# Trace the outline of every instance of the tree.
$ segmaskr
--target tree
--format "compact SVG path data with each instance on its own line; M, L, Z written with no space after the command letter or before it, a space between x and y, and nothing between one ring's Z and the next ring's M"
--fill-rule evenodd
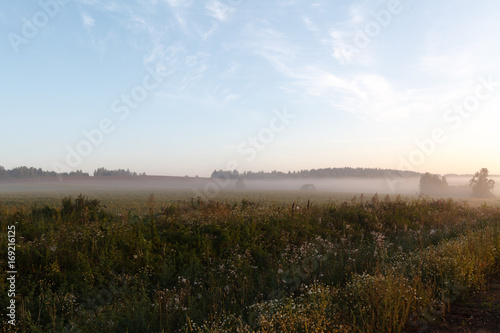
M314 184L304 184L300 189L300 190L309 191L316 191L316 188Z
M112 170L104 169L106 168L102 167L94 171L94 177L103 176L137 176L137 172L131 172L129 169L125 170L124 169ZM146 173L142 174L145 175L145 174Z
M493 197L492 191L494 187L495 181L487 178L489 173L488 168L483 168L478 172L476 172L474 176L470 181L470 185L473 191L472 196L475 197L483 197L481 198L489 197Z
M441 177L437 175L431 175L430 173L426 173L421 176L420 183L420 190L422 194L436 195L445 194L449 189L446 177L445 176Z

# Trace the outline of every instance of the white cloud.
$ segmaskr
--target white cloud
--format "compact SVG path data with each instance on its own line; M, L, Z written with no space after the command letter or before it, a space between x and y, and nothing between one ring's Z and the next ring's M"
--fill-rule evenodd
M83 3L85 5L93 5L97 3L97 1L95 0L79 0L79 2Z
M332 47L333 49L332 56L343 65L347 64L352 62L355 54L351 45L346 42L347 37L345 32L340 30L333 30L330 34Z
M377 120L399 119L405 118L412 113L429 111L421 108L413 103L415 92L395 89L391 83L385 77L378 75L366 73L361 73L353 75L349 77L342 77L313 66L294 69L296 80L295 84L300 86L313 96L326 96L334 108L338 110L355 114L361 118Z
M254 52L263 57L273 64L280 71L287 70L284 68L286 62L293 58L298 51L297 47L288 41L285 35L277 30L267 26L263 28L258 27L254 24L249 24L244 27L244 31L249 35L249 43L248 47Z
M363 119L370 119L379 121L403 119L418 115L435 113L442 114L447 109L473 92L472 88L466 83L459 83L430 86L426 88L409 88L401 87L383 75L364 72L346 75L337 75L312 65L306 67L296 68L290 71L289 76L294 72L295 84L305 90L309 95L326 97L336 110L352 113Z
M82 12L81 15L82 20L83 24L87 30L91 28L95 25L95 21L93 17L91 15L86 12Z
M496 66L495 53L490 45L479 45L473 42L473 45L465 45L460 48L455 48L443 50L442 48L432 48L419 57L418 69L427 74L433 77L437 76L448 79L464 79L477 77L484 74L492 71Z
M346 20L336 23L334 27L330 30L329 38L329 42L332 48L332 55L341 65L352 64L361 64L366 65L372 63L372 59L369 48L373 41L377 39L379 34L383 34L383 29L388 28L385 26L381 27L381 31L376 36L366 37L360 45L360 33L366 26L369 22L374 20L372 15L373 9L377 7L374 1L370 3L364 2L361 4L356 4L349 7Z
M228 77L233 75L241 66L239 63L232 61L234 62L229 63L225 70L223 71L222 76L224 77Z
M401 119L435 111L443 112L452 103L467 94L467 88L465 84L450 83L441 85L436 84L424 89L401 86L383 74L376 73L363 67L357 70L353 69L346 70L342 68L335 70L327 67L308 57L303 58L299 47L289 42L284 34L270 27L259 28L251 25L244 30L255 40L249 46L256 54L262 57L272 65L276 71L291 79L287 87L281 87L285 91L300 92L305 93L309 96L324 98L330 103L335 110L352 113L363 119L370 119L379 121ZM447 59L439 59L440 63ZM404 82L401 78L398 82Z
M211 0L213 1L208 2L205 7L208 11L208 14L218 20L222 21L226 19L230 14L234 12L235 9L227 5L216 0Z
M303 16L302 19L302 21L307 30L311 31L312 32L319 32L320 30L312 20L307 16Z
M100 10L104 12L116 13L125 12L128 7L127 5L122 2L113 1L113 0L109 1L87 0L79 0L79 2L86 6L91 7L95 9Z
M240 94L236 94L232 93L234 94L228 94L225 98L226 101L229 101L237 99L241 96Z
M165 1L169 6L173 7L177 7L181 5L183 1L184 0L165 0Z
M170 45L165 45L158 41L157 41L149 54L144 58L144 65L153 66L153 70L167 74L172 73L176 71L182 66L182 62L185 56L185 52L184 48L181 44L177 43Z

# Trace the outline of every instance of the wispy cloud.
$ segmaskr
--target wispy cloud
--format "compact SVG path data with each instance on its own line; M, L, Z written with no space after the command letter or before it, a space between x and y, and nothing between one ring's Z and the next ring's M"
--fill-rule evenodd
M208 2L205 7L207 10L209 15L220 21L226 20L230 14L234 12L235 9L223 3L216 0L211 0L213 1Z
M374 19L369 13L373 13L373 3L368 3L364 2L360 4L351 5L347 11L345 20L336 22L335 26L330 29L329 40L332 50L332 55L341 65L354 64L361 64L365 65L370 63L371 61L369 50L364 48L360 49L356 46L355 39L356 35L367 22Z
M87 29L91 29L95 25L95 21L93 17L89 14L86 12L82 12L81 14L82 22L85 28Z
M182 0L164 0L169 6L173 7L177 7L183 4L183 2L186 2Z
M108 1L96 0L77 0L77 1L85 6L92 7L101 11L111 13L119 13L125 11L128 6L122 2L118 2L113 0Z
M228 94L225 98L226 101L236 100L236 99L240 98L241 95L239 94L229 93L231 94Z
M352 38L351 32L346 32L345 30L335 29L330 32L330 39L329 43L331 44L332 50L332 55L340 64L345 65L351 63L354 59L355 55L352 50L352 44L350 44L346 41L350 38Z
M399 85L383 74L375 73L362 68L356 71L335 70L309 57L303 56L302 50L288 40L285 34L267 26L259 28L251 25L247 30L254 38L255 42L250 45L254 52L273 65L276 71L291 79L288 87L284 87L285 90L305 92L308 96L326 98L334 110L352 113L361 118L381 121L393 119L403 119L412 115L426 113L447 107L453 100L462 96L465 90L447 86L435 86L427 88L410 88Z
M378 121L404 119L417 115L428 114L432 112L442 112L453 103L470 93L466 84L461 84L434 86L426 88L414 88L402 87L383 75L366 72L362 72L346 75L337 75L314 65L310 65L297 68L289 68L288 75L295 78L294 84L306 91L309 95L327 98L334 110L352 113L363 119L369 119Z
M311 19L311 18L307 16L303 16L302 19L303 24L306 28L308 30L312 32L319 32L320 30L316 25Z
M155 71L161 72L165 74L165 75L170 74L178 70L182 67L182 63L185 56L185 50L181 43L174 43L170 45L166 45L160 41L154 43L154 45L150 52L145 56L144 61L144 65L153 67Z
M479 76L489 72L494 71L497 66L497 60L495 56L498 52L494 49L499 47L492 39L490 42L484 43L471 42L465 43L459 47L450 47L444 50L440 47L433 45L420 54L418 60L418 69L429 76L436 77L440 77L444 79L465 79Z
M263 27L253 23L254 24L249 24L244 27L244 31L249 37L248 47L255 53L261 56L270 62L280 71L287 71L286 63L290 62L298 52L298 48L292 42L288 41L285 34L273 28L267 24Z

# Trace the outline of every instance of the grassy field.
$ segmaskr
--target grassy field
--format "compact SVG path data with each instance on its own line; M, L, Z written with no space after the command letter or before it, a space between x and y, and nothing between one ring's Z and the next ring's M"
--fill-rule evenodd
M44 185L39 192L31 186L25 189L16 187L16 191L0 191L0 202L6 207L29 207L35 205L42 206L47 205L56 209L60 204L62 199L69 196L76 197L81 194L91 198L100 200L102 205L106 206L108 212L127 214L129 210L138 214L144 214L148 211L147 200L152 193L160 205L189 201L197 198L193 190L185 189L175 189L161 190L146 188L119 191L115 189L107 190L84 189L72 187L67 189L59 187L51 188ZM360 193L308 191L262 190L222 190L213 200L224 202L240 202L244 200L265 204L273 203L290 204L295 203L302 206L309 201L319 204L350 201L355 197L360 198ZM405 200L418 199L418 195L412 196L399 196ZM365 200L369 200L373 197L374 193L363 193ZM387 194L379 194L382 201ZM393 200L398 195L389 195Z
M418 197L404 197L367 194L275 191L225 191L213 200L194 199L191 190L125 192L60 190L49 192L0 192L0 227L6 236L9 227L16 226L16 326L3 322L3 331L38 332L390 332L398 332L439 317L450 304L485 286L487 279L499 272L500 212L498 200L466 202ZM4 236L0 243L0 264L7 268L8 239ZM2 290L9 290L6 269L1 269L0 280ZM0 297L0 305L5 310L11 299L5 292Z

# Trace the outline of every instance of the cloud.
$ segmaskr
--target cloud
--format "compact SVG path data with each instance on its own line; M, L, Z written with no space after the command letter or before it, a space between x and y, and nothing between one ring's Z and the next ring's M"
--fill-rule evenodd
M172 7L176 7L180 6L183 2L183 0L165 0L165 1L168 5Z
M233 94L228 94L225 98L226 101L229 101L234 100L240 98L241 95L240 94L236 94L232 93Z
M85 28L88 29L92 28L95 24L95 20L94 19L91 15L86 12L82 12L81 14L82 22Z
M113 13L117 13L124 12L128 8L127 4L122 3L124 2L113 1L113 0L109 1L87 0L79 0L77 1L88 7L93 7L93 8L104 12Z
M332 30L330 34L332 47L333 49L332 56L343 65L352 62L354 55L352 51L352 47L345 41L346 37L346 33L341 30Z
M254 53L263 58L273 66L275 70L290 79L289 83L281 89L285 91L304 93L309 97L325 99L332 106L333 110L352 113L361 118L381 121L403 119L438 110L442 111L450 105L453 101L467 93L463 85L451 84L435 85L424 88L407 87L392 80L382 73L375 73L376 69L367 69L363 67L359 69L348 69L325 66L319 61L310 57L298 46L290 42L286 35L268 26L260 27L249 25L244 29L254 39L248 46Z
M311 18L307 16L303 16L302 19L302 21L307 30L311 31L312 32L319 32L320 30L314 23L311 19Z
M360 46L357 38L359 33L369 22L374 20L372 15L375 3L369 3L365 2L361 4L354 4L348 7L345 20L338 22L330 29L329 40L332 50L332 55L341 65L354 64L361 64L366 65L372 63L371 54L367 48L377 36L369 37L369 40ZM384 25L379 33L383 33Z
M457 80L471 78L493 71L496 67L496 55L499 53L494 50L494 43L484 43L472 42L470 43L465 43L459 47L449 47L444 50L435 46L430 48L418 57L418 69L424 73L432 77L440 77L444 79L453 79Z
M85 5L93 5L97 3L97 1L95 0L79 0L79 2Z
M418 115L430 114L435 112L442 113L453 104L474 92L467 84L459 83L431 86L424 88L413 88L403 87L383 75L363 71L346 75L335 74L315 65L309 65L296 68L290 68L288 75L295 79L294 84L311 96L323 97L327 99L334 110L342 111L354 114L360 118L381 121L387 121L405 119Z
M333 108L337 110L352 113L363 119L370 119L380 121L392 119L402 119L417 111L422 112L427 111L421 108L413 102L416 93L409 90L399 90L394 88L393 84L384 77L376 74L364 73L355 74L348 77L343 77L321 69L315 66L306 66L308 67L295 68L293 72L296 79L295 84L303 89L313 96L326 96Z
M230 62L222 73L221 77L229 77L235 74L237 71L241 66L242 65L238 63L233 61L234 62Z
M174 72L181 68L183 60L185 57L185 50L183 46L179 43L174 43L170 45L165 45L160 41L155 42L153 47L149 54L144 57L144 65L148 66L152 66L155 71L161 72L166 74L169 73L169 74Z
M288 41L285 34L267 25L264 27L259 27L254 24L248 24L243 29L249 38L247 47L254 52L267 60L275 66L277 70L286 72L288 70L286 64L292 60L299 49L292 43Z
M216 0L211 0L213 1L208 2L205 7L208 11L208 15L209 15L220 21L222 21L226 19L230 14L234 12L234 8L227 5Z

